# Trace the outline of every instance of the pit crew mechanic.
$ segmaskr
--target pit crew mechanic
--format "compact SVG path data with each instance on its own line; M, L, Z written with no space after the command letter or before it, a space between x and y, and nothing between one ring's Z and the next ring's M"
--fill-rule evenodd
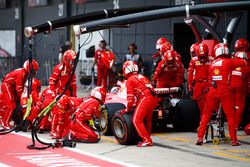
M138 74L138 67L135 62L131 61L126 61L123 66L123 73L127 80L126 84L127 88L127 108L121 111L120 113L121 115L131 111L131 110L136 98L136 107L133 116L132 121L139 136L141 137L142 141L137 144L138 147L142 147L153 146L153 142L150 136L151 132L152 122L152 115L153 111L157 104L157 99L153 94L153 86L151 85L149 80L144 76L140 74ZM146 128L144 122L144 121L146 121Z
M235 94L230 91L229 85L229 77L233 69L239 67L246 66L246 62L243 60L237 60L229 58L229 50L226 44L220 43L214 47L215 59L211 64L209 68L209 79L210 85L208 94L207 99L207 104L205 108L203 113L198 131L198 136L197 145L202 145L205 132L209 121L212 115L212 112L216 110L221 102L222 107L227 118L230 137L232 142L232 146L237 146L241 144L237 141L235 121L234 100Z
M27 59L24 63L22 68L19 68L7 74L3 79L1 87L3 99L5 102L5 107L4 116L2 122L2 126L6 129L10 129L11 127L9 123L10 123L13 112L17 106L21 97L22 92L23 94L24 85L29 75L36 75L37 71L38 71L39 65L37 61L36 60L32 60L32 65L30 63ZM32 66L32 70L31 71L31 66Z

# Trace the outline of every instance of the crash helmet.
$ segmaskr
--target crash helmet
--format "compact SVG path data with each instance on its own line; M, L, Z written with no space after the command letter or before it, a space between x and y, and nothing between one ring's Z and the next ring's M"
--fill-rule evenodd
M138 70L138 65L133 61L126 61L123 65L123 73L126 78L129 74L133 73L137 73L139 69Z
M196 55L196 48L199 44L200 43L195 43L191 45L190 49L190 53L191 57L195 57Z
M158 39L156 43L156 49L159 50L162 44L168 41L166 38L162 37Z
M57 103L57 105L58 109L62 112L66 112L70 110L70 99L67 97L69 96L63 95L59 100Z
M32 81L32 91L35 91L40 92L41 90L41 83L37 78L33 78Z
M173 66L175 62L175 58L176 52L173 50L169 50L165 52L164 55L164 59L168 66Z
M94 87L96 88L92 89L91 94L91 96L101 101L101 103L104 103L105 101L106 96L106 92L105 88L101 87Z
M168 42L163 43L160 47L160 52L164 53L168 50L171 50L172 46L170 42L166 41Z
M202 43L198 45L197 44L195 52L199 60L202 62L207 59L208 55L208 48L206 44L202 44Z
M237 52L235 55L235 57L244 59L248 59L247 53L245 52Z
M63 63L67 68L72 69L74 68L74 61L76 58L76 52L70 49L68 50L65 52L64 51L63 59Z
M39 66L38 62L37 61L33 59L31 64L29 60L26 60L23 65L23 68L30 73L30 72L34 74L36 74L38 72Z
M214 50L215 58L221 56L228 56L229 54L229 52L228 45L223 43L219 43L215 45Z
M244 129L244 130L246 134L246 135L250 135L250 122Z
M242 38L238 39L235 43L235 44L234 48L235 52L240 52L238 51L246 52L247 51L249 47L249 43L246 39Z

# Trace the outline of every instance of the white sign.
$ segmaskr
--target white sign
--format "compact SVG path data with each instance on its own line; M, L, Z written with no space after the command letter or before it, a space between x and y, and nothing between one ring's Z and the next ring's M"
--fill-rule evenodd
M63 16L63 11L64 5L63 4L59 4L58 7L58 16L61 17Z
M192 0L175 0L175 5L181 5L192 4L196 3Z
M19 8L16 8L14 9L15 13L14 18L17 19L19 19Z

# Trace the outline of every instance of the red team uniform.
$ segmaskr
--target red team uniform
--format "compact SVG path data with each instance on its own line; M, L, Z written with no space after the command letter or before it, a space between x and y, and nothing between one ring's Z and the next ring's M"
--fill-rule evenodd
M27 78L30 73L31 69L30 64L28 60L26 60L22 68L17 69L7 74L4 78L2 82L1 88L2 92L3 99L6 105L4 108L6 109L4 114L3 121L3 125L5 129L9 129L12 127L8 124L11 120L12 114L15 109L17 104L19 101L24 88L24 84L27 79ZM37 62L38 61L33 60L32 63L34 73L35 75L38 70L39 66Z
M224 112L227 118L230 137L232 141L232 145L235 146L239 145L239 142L237 141L235 119L235 112L234 107L235 101L234 97L235 95L230 91L229 86L229 77L231 74L232 70L238 67L245 66L246 62L243 60L238 61L230 58L228 58L229 50L226 44L219 43L214 48L216 58L211 64L209 70L209 79L210 85L208 94L207 99L207 104L205 108L203 113L198 131L198 138L197 145L201 145L203 142L203 137L205 133L208 123L212 115L212 111L216 111L221 103Z
M60 139L64 137L68 134L69 130L70 120L71 115L75 112L82 102L83 100L83 98L71 97L69 97L65 95L60 98L61 99L57 102L57 106L56 108L59 112L59 121L56 134L56 139Z
M103 103L104 103L106 96L106 91L104 88L100 87L96 87L96 88L92 90L91 95L90 97L84 100L74 114L73 113L72 119L70 125L70 138L73 139L87 142L92 143L98 142L99 141L99 137L96 133L91 126L93 126L93 119L96 118L98 119L100 116L100 108Z
M94 58L97 63L97 76L98 74L97 82L96 86L101 86L106 89L107 87L107 79L109 71L112 66L114 62L114 54L106 49L103 50L99 49L95 52Z
M212 59L213 58L208 57L208 49L206 45L204 44L198 44L200 45L196 45L196 49L195 47L196 53L194 54L198 56L193 56L189 64L188 73L188 90L189 92L193 92L192 99L195 100L199 107L201 115L202 115L202 113L206 104L206 97L208 89L208 79L209 67L211 63Z
M169 50L164 53L164 57L159 63L154 73L153 78L153 82L156 83L157 88L177 87L180 87L184 80L184 69L183 64L179 61L176 60L175 55L176 57L176 52L173 50Z
M50 78L50 89L55 92L56 95L58 95L62 93L65 88L65 86L69 79L71 75L74 65L74 61L76 57L76 52L72 50L68 50L64 53L63 58L63 63L59 64L55 67L53 72ZM77 96L76 75L74 74L71 80L68 88L65 93L65 95L70 96L76 97ZM52 128L51 135L54 136L55 136L56 132L56 128L58 124L59 118L59 112L56 110L52 110L52 125L51 130Z
M152 123L152 115L153 111L157 104L157 99L153 94L153 88L148 79L144 76L140 74L138 74L138 67L134 62L130 61L126 61L123 66L123 71L124 75L127 79L126 85L127 87L127 107L125 110L121 111L121 115L131 111L131 109L135 102L136 102L136 107L133 116L132 121L138 134L141 138L142 142L138 143L138 147L152 146L153 144L151 137L150 138ZM144 121L146 121L146 126L145 128Z

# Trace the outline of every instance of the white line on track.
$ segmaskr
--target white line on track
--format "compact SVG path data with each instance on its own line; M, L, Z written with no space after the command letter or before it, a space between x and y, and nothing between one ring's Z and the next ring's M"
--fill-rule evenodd
M118 160L117 160L110 158L106 157L96 154L91 153L86 151L81 150L77 148L69 148L65 147L63 148L80 154L88 156L95 158L113 163L114 163L125 166L130 167L138 167L138 166L128 163ZM21 132L16 133L14 131L13 134L14 134L28 138L32 139L31 138L30 134L26 134ZM41 139L46 142L51 142L50 140L42 138L43 137L38 137Z

